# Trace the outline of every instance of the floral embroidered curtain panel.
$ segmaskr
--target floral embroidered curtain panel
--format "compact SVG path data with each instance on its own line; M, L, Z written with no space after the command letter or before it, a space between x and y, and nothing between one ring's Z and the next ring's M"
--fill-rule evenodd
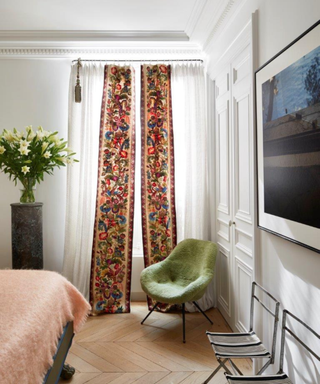
M141 66L141 143L135 143L135 69L131 66L106 65L103 69L99 68L99 78L104 78L103 83L100 129L100 139L97 139L97 121L92 125L92 119L83 124L83 131L91 131L98 142L98 170L94 186L79 186L90 189L88 203L92 207L93 198L95 203L95 216L91 214L89 222L86 226L87 233L76 233L67 214L76 213L76 208L67 211L65 258L63 272L85 295L90 296L93 314L108 313L130 312L130 288L131 284L134 196L135 145L141 146L141 204L143 245L145 266L164 260L171 252L177 242L176 213L175 209L174 156L174 147L171 91L171 66L162 64ZM71 173L68 177L68 204L74 194L73 188L78 188ZM87 85L83 90L83 109L88 109L92 96ZM77 236L80 243L86 243L86 255L84 259L78 251L72 256L72 247L80 249L76 242ZM80 262L87 267L91 262L91 275L80 267ZM77 143L80 151L87 153L86 143ZM84 211L83 197L80 193L78 204ZM81 270L85 283L75 274ZM88 243L91 239L92 250L88 256ZM74 95L70 93L70 105L74 99ZM79 119L83 121L87 113L83 113ZM88 65L84 64L83 72L88 71ZM70 109L74 112L75 105L71 105ZM77 129L71 125L70 131ZM86 220L82 214L81 219ZM71 131L70 136L74 138Z
M98 175L98 187L92 257L90 300L93 313L130 312L130 299L134 200L135 127L134 104L134 71L132 67L105 65L105 71L101 118ZM146 266L163 260L169 255L176 244L176 234L174 196L174 172L170 66L160 65L143 66L141 71L142 87L142 111L141 116L142 138L141 142L142 164L142 213L144 253Z
M171 91L171 66L159 65L143 65L141 69L141 93L142 97L141 114L141 124L142 138L141 142L142 152L142 217L143 239L145 266L164 260L171 252L176 244L176 224L174 182L174 160Z
M90 301L93 313L97 314L103 312L109 313L120 312L130 312L130 297L133 231L134 190L135 136L134 96L133 68L128 66L123 67L106 65L105 70L101 117L98 175L98 185L92 256L91 282Z
M141 164L141 196L143 241L145 267L164 260L171 252L176 245L176 223L174 181L174 159L173 136L171 90L171 66L161 65L142 65L141 70L141 147L142 151ZM148 296L148 304L151 305L151 300Z

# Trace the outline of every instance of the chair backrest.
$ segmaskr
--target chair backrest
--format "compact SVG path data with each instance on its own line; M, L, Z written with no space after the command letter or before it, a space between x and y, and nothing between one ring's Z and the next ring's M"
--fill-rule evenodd
M182 270L185 278L194 278L200 275L204 274L208 275L210 279L212 278L214 273L217 250L217 246L215 243L208 241L192 239L185 239L178 244L167 258L162 262L173 266L172 270L177 272Z
M280 368L279 373L283 373L285 342L286 332L287 332L301 345L313 356L319 361L320 361L320 356L315 352L308 346L291 330L287 324L287 320L288 316L289 316L294 319L301 324L317 338L320 340L320 334L317 333L309 326L300 319L293 314L287 310L286 309L283 311L282 330L281 342L280 361Z
M274 363L275 354L276 346L277 331L279 320L279 316L280 304L278 300L273 297L270 293L261 286L255 282L253 282L252 285L251 306L250 317L250 331L253 331L254 311L254 304L255 300L272 316L274 317L273 336L271 356L270 363ZM273 311L256 296L255 292L256 288L257 288L262 291L275 302L275 307L274 311Z

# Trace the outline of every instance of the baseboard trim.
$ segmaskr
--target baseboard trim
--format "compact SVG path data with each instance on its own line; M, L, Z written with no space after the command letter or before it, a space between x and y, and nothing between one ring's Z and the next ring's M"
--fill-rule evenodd
M140 301L145 302L143 301L147 302L146 299L146 294L143 292L131 292L131 301L134 302L142 302Z

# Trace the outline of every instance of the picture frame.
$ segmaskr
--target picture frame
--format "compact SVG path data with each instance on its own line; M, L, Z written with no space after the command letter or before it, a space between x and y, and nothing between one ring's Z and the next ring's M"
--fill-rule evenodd
M305 247L320 254L320 20L272 58L255 72L256 147L257 183L257 226L261 229Z

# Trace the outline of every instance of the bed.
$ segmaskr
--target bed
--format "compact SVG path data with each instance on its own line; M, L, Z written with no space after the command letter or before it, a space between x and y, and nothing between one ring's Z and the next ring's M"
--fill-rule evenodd
M71 345L74 333L78 332L85 321L90 310L90 306L77 289L63 277L57 273L46 271L16 270L0 270L0 383L13 384L54 384L58 382L69 349Z

